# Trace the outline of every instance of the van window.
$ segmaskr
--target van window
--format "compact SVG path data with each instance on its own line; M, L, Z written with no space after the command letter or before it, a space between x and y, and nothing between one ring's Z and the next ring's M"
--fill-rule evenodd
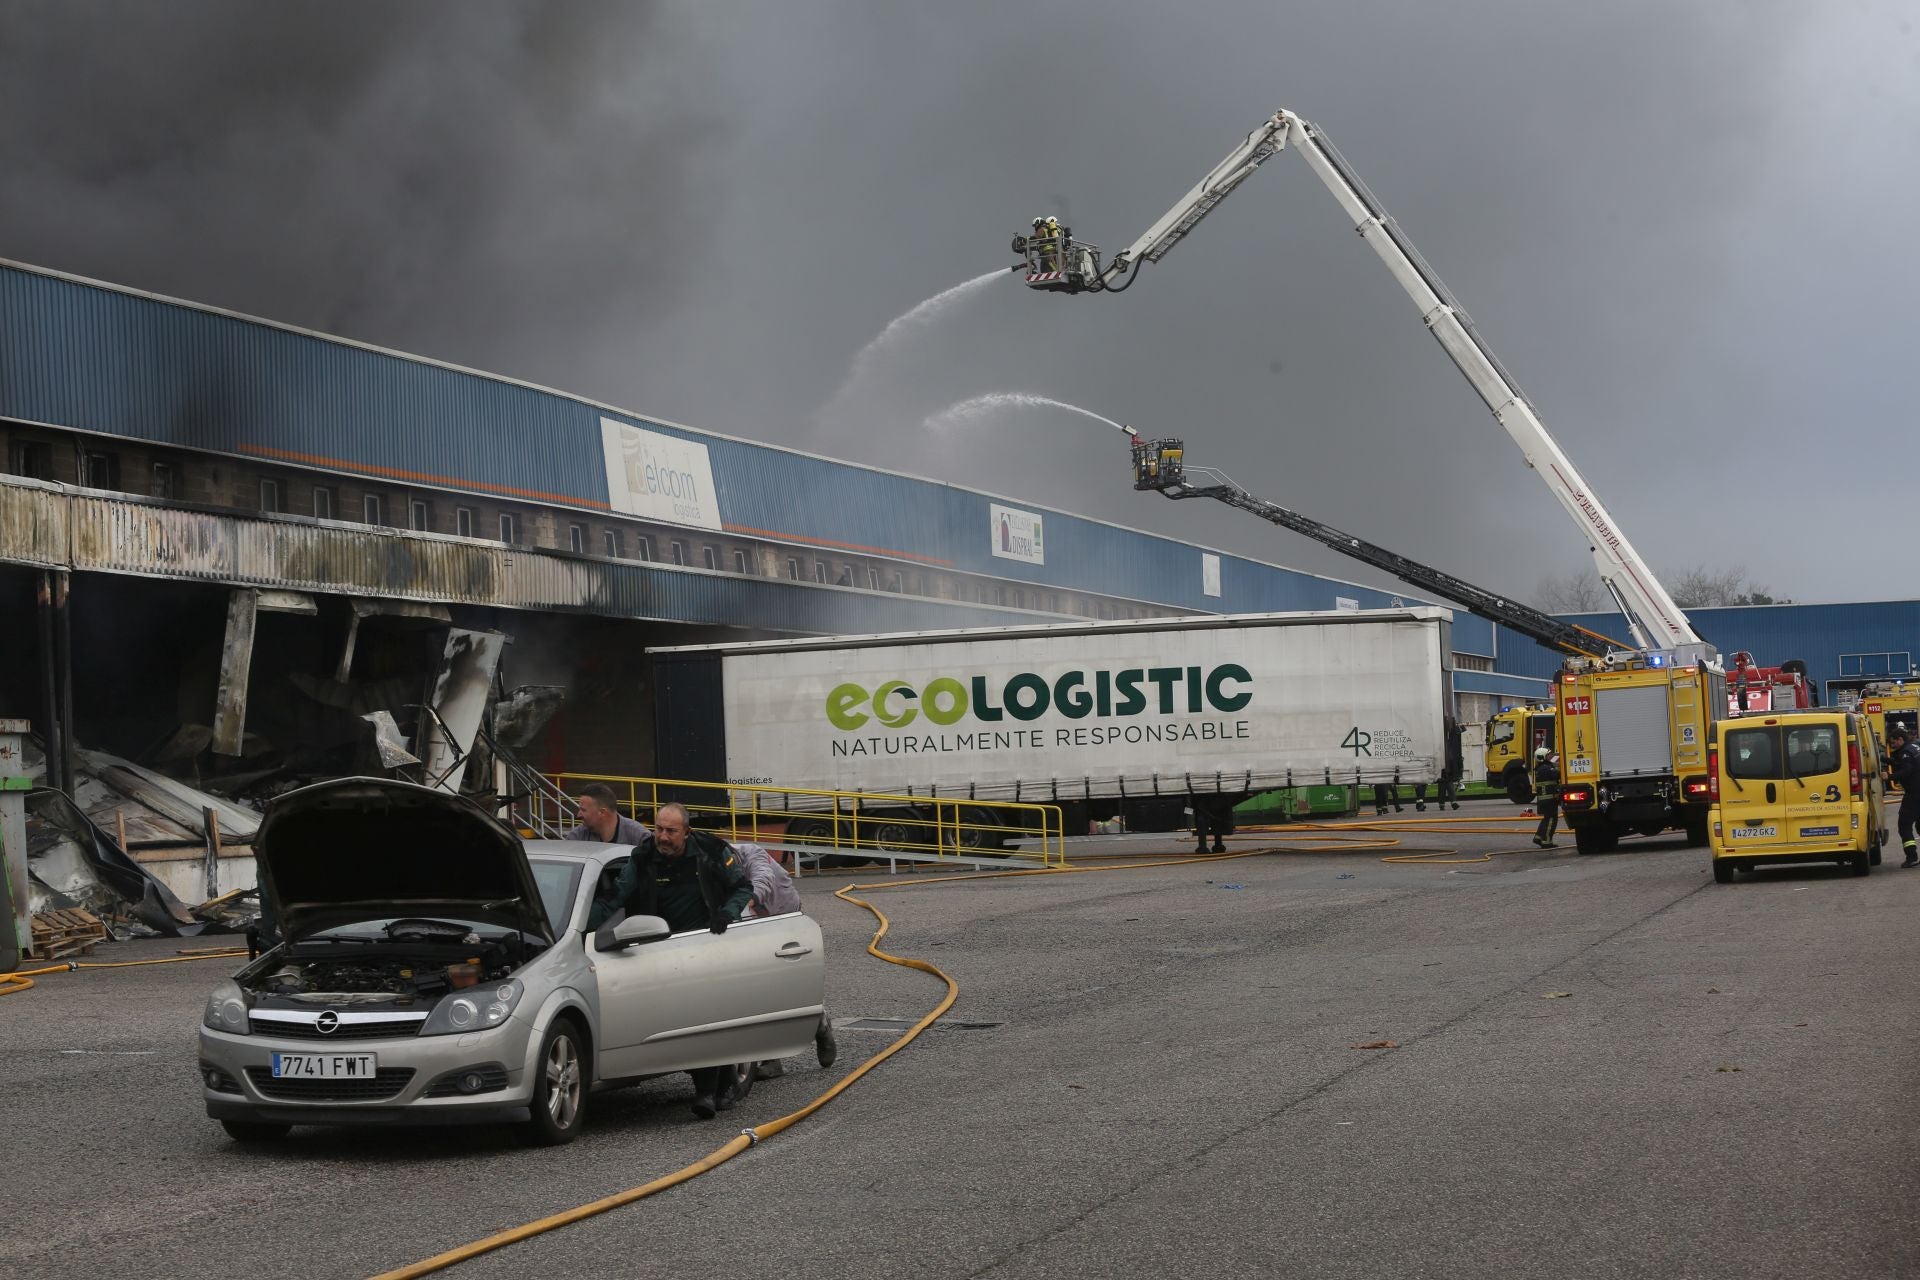
M1820 775L1835 772L1840 768L1840 757L1838 727L1830 724L1789 726L1786 731L1786 764L1788 774L1792 776Z
M1829 724L1805 724L1784 727L1774 726L1729 729L1725 735L1724 764L1728 777L1738 779L1777 780L1835 773L1842 767L1843 756L1838 725Z
M1725 771L1731 779L1773 779L1783 777L1778 771L1778 730L1773 728L1745 728L1728 730L1723 754Z

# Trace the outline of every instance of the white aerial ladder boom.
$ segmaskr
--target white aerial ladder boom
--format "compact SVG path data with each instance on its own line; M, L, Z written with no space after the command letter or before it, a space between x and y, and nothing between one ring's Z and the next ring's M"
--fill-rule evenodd
M1097 249L1065 237L1015 239L1016 250L1028 256L1027 283L1037 288L1070 293L1086 291L1121 292L1132 285L1113 283L1147 262L1157 262L1257 168L1291 141L1415 304L1427 326L1586 537L1599 574L1627 620L1637 645L1646 650L1685 650L1675 658L1686 663L1715 656L1592 492L1515 385L1472 329L1471 322L1329 142L1313 125L1291 112L1281 111L1252 133L1140 237L1102 269Z

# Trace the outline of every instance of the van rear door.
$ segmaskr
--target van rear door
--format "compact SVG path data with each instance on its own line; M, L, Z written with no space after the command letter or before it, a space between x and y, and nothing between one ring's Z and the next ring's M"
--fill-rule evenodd
M1786 823L1786 808L1782 800L1781 737L1778 727L1737 721L1723 724L1720 755L1721 787L1719 799L1723 838L1729 855L1754 854L1777 851L1790 841Z
M1849 756L1842 722L1838 718L1765 723L1730 722L1723 727L1721 762L1722 776L1720 801L1724 838L1729 853L1758 853L1846 841L1852 838Z

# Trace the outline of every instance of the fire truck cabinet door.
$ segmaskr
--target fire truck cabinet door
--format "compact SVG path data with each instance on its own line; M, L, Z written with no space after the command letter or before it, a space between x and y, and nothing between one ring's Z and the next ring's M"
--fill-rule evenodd
M1670 689L1663 684L1597 688L1594 692L1594 710L1602 776L1615 777L1673 773L1670 709Z

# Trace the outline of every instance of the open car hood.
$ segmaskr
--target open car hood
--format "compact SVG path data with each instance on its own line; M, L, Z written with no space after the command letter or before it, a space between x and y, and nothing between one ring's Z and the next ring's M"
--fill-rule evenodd
M552 943L552 932L519 836L466 798L410 783L376 778L347 778L319 783L286 793L272 803L253 840L261 875L263 902L270 904L281 933L289 942L335 926L384 917L433 917L495 924Z

